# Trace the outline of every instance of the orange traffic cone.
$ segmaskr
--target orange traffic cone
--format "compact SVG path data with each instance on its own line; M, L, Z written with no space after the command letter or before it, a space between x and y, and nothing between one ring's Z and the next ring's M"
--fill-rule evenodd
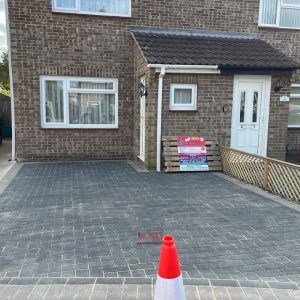
M177 251L175 243L175 239L171 236L164 236L163 239L163 246L162 244L160 259L159 264L158 275L156 283L154 300L186 300L185 295L182 277L179 262Z

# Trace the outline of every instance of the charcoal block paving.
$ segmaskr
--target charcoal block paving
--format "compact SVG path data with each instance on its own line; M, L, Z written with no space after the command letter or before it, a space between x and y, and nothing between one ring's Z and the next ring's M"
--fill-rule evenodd
M138 232L159 231L175 236L184 278L215 282L219 292L223 286L239 287L239 281L243 281L243 288L269 286L257 283L273 280L272 287L283 289L295 289L300 282L300 216L299 212L239 186L211 173L186 173L170 174L145 172L139 174L127 161L25 163L0 196L0 283L7 283L13 278L12 284L35 284L34 278L75 278L68 283L81 284L94 284L94 277L97 284L124 284L123 277L133 278L131 284L149 284L150 280L134 282L134 278L155 278L159 259L160 245L153 243L138 243ZM57 284L61 281L48 279L43 284ZM110 288L107 293L113 297L119 290ZM254 280L253 285L244 282ZM286 280L291 284L283 284Z

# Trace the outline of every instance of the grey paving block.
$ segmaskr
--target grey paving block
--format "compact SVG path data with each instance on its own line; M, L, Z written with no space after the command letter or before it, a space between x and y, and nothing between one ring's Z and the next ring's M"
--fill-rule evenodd
M77 293L75 297L76 300L86 300L90 299L94 286L95 285L91 285L85 284L83 285L81 285L80 288Z
M119 285L124 283L124 278L97 278L96 281L97 286L99 284L105 285L106 284L112 285L113 284Z
M154 293L154 287L150 285L138 285L138 300L144 300L153 299Z
M90 278L69 278L67 281L67 285L84 285L86 284L91 285L95 284L96 280L97 279L92 277Z
M152 278L125 278L124 280L124 284L136 284L143 285L152 284L153 281Z
M196 286L189 285L184 287L186 299L189 300L200 300L198 291Z
M1 300L12 299L12 298L17 292L21 286L8 285L4 287L0 292L0 298Z
M67 283L68 279L69 278L41 278L38 280L38 284L41 285L45 284L48 285L65 285Z
M138 285L132 284L130 285L124 285L123 287L122 296L122 300L137 300L138 298Z
M46 294L49 288L49 285L35 285L33 289L31 290L30 294L29 294L27 299L30 300L39 300L43 299L43 298ZM21 287L22 289L22 286Z
M200 297L201 300L216 300L216 299L213 292L211 287L207 286L200 286L202 287L197 287L198 291L198 293Z
M39 279L40 278L14 278L8 283L11 285L34 285L38 283Z
M247 299L250 300L261 300L263 299L259 293L258 289L254 288L250 288L247 287L243 288L242 287L244 294L245 294Z
M299 291L295 290L291 290L290 292L289 290L289 293L294 300L300 300L300 291L298 290Z
M108 290L109 285L95 285L93 290L92 293L90 300L93 300L106 299L106 297Z
M243 288L235 287L228 287L227 290L230 296L231 300L245 300L247 299L242 289Z
M82 286L76 285L64 285L64 286L59 297L59 300L67 300L74 299L75 297L78 293L81 287Z
M245 281L243 280L244 281L239 281L239 285L242 287L246 287L259 288L269 288L268 284L262 281L252 280Z
M52 284L54 285L50 285L50 286L46 293L44 297L44 300L50 300L59 299L60 294L61 295L63 288L64 290L64 285L62 284Z
M206 286L210 285L210 281L207 279L191 278L193 279L188 278L190 279L183 279L184 286L185 285L189 285L202 286Z
M288 289L299 290L299 286L297 284L293 283L274 282L269 282L269 286L272 288L277 289Z
M275 295L272 290L273 289L265 288L260 288L259 290L258 288L258 292L262 299L265 300L278 300L275 296Z
M33 289L34 289L35 285L23 285L21 286L20 286L16 293L13 295L12 300L18 300L27 299L27 298Z
M123 291L123 286L114 285L110 285L109 284L108 289L105 300L114 300L121 299Z
M280 300L293 300L293 299L287 290L274 289L273 291L276 296L277 299Z
M210 280L210 282L212 286L216 286L233 287L239 287L239 284L237 280L219 280L214 279Z
M228 291L226 287L212 287L212 290L215 297L217 299L230 300L230 296Z

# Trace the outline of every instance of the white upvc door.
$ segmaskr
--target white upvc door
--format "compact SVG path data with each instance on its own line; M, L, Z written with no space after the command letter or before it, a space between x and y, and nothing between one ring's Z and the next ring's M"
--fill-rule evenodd
M140 99L140 152L139 159L143 161L145 161L145 104L146 98L145 96L141 96ZM146 85L145 78L146 77L142 77L140 81L144 86Z
M231 146L233 148L239 149L239 150L265 156L267 151L268 124L269 118L270 93L271 85L271 76L244 76L240 75L235 77L234 82L233 109L232 114Z

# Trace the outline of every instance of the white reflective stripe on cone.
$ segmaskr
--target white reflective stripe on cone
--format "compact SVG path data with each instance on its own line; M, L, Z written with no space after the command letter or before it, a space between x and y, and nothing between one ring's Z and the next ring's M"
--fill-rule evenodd
M181 275L178 277L174 279L166 279L162 278L158 275L157 277L155 289L155 293L154 300L186 300L185 295L182 277Z

